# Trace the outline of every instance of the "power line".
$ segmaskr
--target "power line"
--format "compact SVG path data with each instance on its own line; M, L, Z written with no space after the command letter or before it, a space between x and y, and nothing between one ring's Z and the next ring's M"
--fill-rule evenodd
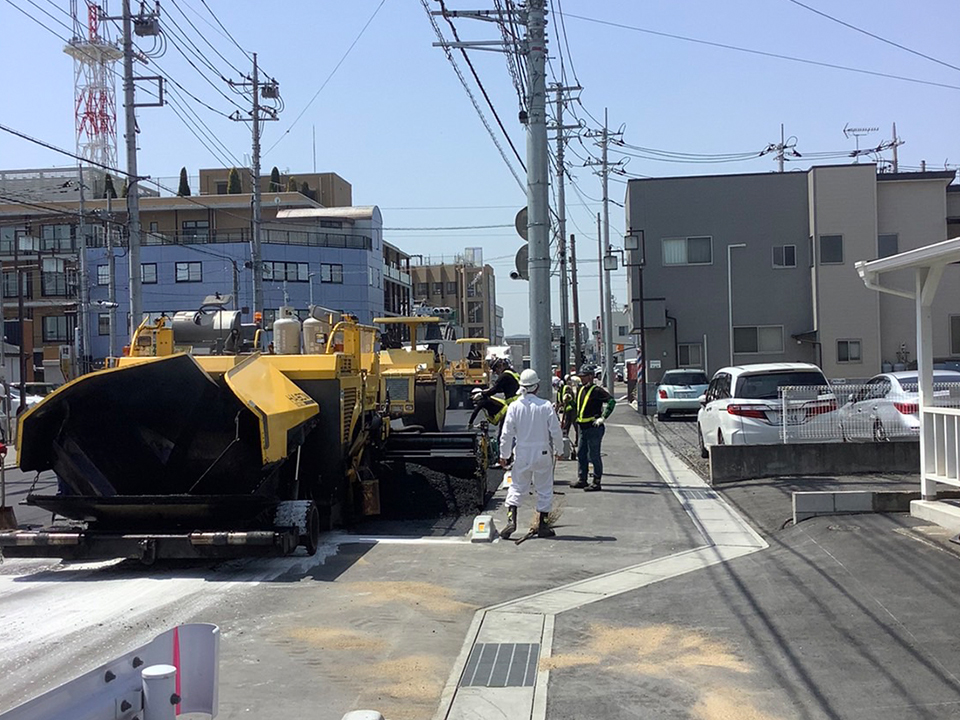
M811 12L850 29L917 56L928 60L954 70L960 71L960 67L946 62L912 49L903 45L846 22L801 2L798 0L787 0L790 2Z
M954 90L960 90L960 86L868 70L769 52L735 46L722 43L687 37L604 20L566 13L567 17L606 26L672 39L750 54L851 72Z
M361 38L384 4L386 0L381 0L376 9L363 26L358 34L316 92L304 108L291 124L280 136L262 155L268 155L290 132L296 125L337 72ZM205 0L201 0L205 6L206 4Z
M171 0L172 3L184 19L197 34L214 52L218 56L239 75L243 74L241 70L222 54L207 38L186 15L176 0Z
M226 35L247 58L251 63L253 59L249 52L242 47L230 33L223 24L207 3L206 0L201 0L201 2L206 9Z

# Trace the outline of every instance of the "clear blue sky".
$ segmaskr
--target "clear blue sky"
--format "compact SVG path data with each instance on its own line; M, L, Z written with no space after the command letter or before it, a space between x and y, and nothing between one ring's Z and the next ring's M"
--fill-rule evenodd
M960 162L960 53L955 34L960 24L960 2L931 0L909 5L891 0L803 0L803 4L914 51L908 52L830 20L790 0L547 0L552 74L561 75L561 53L568 83L577 78L584 89L574 112L592 128L608 107L611 127L624 129L624 141L639 147L697 155L756 153L779 138L781 122L802 154L854 150L854 141L843 135L844 125L880 127L863 145L889 138L893 121L903 141L900 164L934 169ZM411 253L450 255L477 245L496 270L507 333L528 332L526 284L507 278L520 241L509 227L441 231L401 229L509 225L526 198L497 151L442 51L431 46L437 37L419 0L324 0L275 2L207 0L207 4L243 49L257 52L264 70L279 81L286 106L278 122L265 126L263 172L274 166L296 173L313 169L312 134L315 128L317 170L336 172L352 183L355 203L381 206L388 239ZM61 50L63 42L25 15L24 11L66 38L68 0L0 0L0 22L6 66L0 122L70 150L74 148L73 63ZM244 104L207 70L208 82L184 60L177 47L193 58L176 25L227 78L238 74L200 38L200 33L235 67L249 72L245 54L221 32L201 0L162 0L161 11L170 31L165 54L140 73L165 73L224 115L236 109L212 85ZM222 164L167 107L140 109L140 171L174 184L181 165L191 172ZM583 317L597 314L596 215L601 195L599 180L582 161L599 152L588 139L572 142L568 156L581 197L568 187L569 232L577 233L581 254ZM517 121L518 100L501 54L471 52L474 67L522 157L526 153L523 129ZM636 175L654 176L773 171L777 163L770 156L733 163L665 162L632 156L625 170ZM64 157L0 132L0 168L68 165ZM249 129L189 100L209 129L241 163L250 153ZM669 37L663 34L953 86L941 87L814 65ZM455 22L462 39L497 38L496 26L460 19ZM369 27L300 120L293 124L375 12ZM450 9L493 8L493 0L448 0ZM623 209L611 204L611 239L623 234ZM626 187L621 177L610 184L610 197L621 204ZM457 58L493 128L494 122L463 61ZM622 269L613 285L618 301L627 300ZM560 10L565 14L566 44L558 38ZM806 157L787 166L792 170L810 166Z

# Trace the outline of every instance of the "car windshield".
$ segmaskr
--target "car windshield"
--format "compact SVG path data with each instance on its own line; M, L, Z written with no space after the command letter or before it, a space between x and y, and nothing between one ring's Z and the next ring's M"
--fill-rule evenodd
M915 393L919 392L918 379L917 375L898 377L900 385L905 392L911 392ZM939 385L950 383L955 384L960 383L960 377L953 374L934 374L933 379L934 384Z
M682 371L680 372L667 372L661 380L661 384L666 385L688 386L695 385L708 385L708 380L705 373L701 371Z
M745 399L776 399L778 395L778 388L788 386L824 386L828 384L822 373L815 371L782 371L740 376L734 397Z

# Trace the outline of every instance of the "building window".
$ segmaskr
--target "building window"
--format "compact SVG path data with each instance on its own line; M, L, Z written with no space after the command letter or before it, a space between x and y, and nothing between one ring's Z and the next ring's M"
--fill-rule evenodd
M685 343L678 345L678 367L685 367L698 368L702 367L702 347L700 343Z
M263 311L263 323L265 328L272 328L273 324L276 320L277 316L277 309L265 308Z
M175 280L177 283L186 282L202 282L202 262L176 262L175 267Z
M5 255L9 255L13 254L14 244L14 239L18 232L17 228L6 226L8 227L0 227L0 254Z
M66 342L70 339L70 335L67 316L62 315L58 316L43 316L42 333L43 342Z
M428 283L424 282L420 282L416 284L416 297L421 298L426 298L428 295Z
M263 279L281 282L285 281L292 282L308 282L309 268L307 263L283 262L263 262Z
M820 235L820 264L841 264L844 262L843 255L843 235Z
M783 326L748 326L748 327L734 327L734 352L741 354L783 354Z
M625 325L623 326L617 326L617 337L624 337L629 335L629 327Z
M467 307L468 319L468 323L483 323L483 304L480 302L470 302Z
M484 327L472 327L468 328L467 335L469 337L484 337Z
M14 298L18 297L16 275L17 271L4 271L2 276L3 290L3 298ZM32 298L32 274L24 272L21 277L21 286L23 294L25 298Z
M69 224L59 224L55 225L43 225L41 229L41 250L66 251L68 252L73 250L73 238L74 226Z
M432 285L432 294L438 296L442 295L443 287L443 282L434 282Z
M109 313L99 313L98 316L98 334L101 336L105 336L109 335L109 325L110 327L109 318L110 318Z
M146 263L141 265L141 284L155 284L158 282L157 271L157 263Z
M342 229L343 225L342 221L328 220L320 220L319 224L321 228Z
M878 258L883 258L897 254L899 253L898 244L898 234L882 234L878 235Z
M209 235L209 221L203 220L196 220L192 221L182 221L182 236L189 238L194 238L202 242L206 242Z
M857 340L837 340L837 361L840 363L858 363L862 362L861 349L861 342L858 338Z
M713 263L712 250L712 236L698 236L696 237L674 238L666 238L662 240L662 264L666 266L675 265L708 265Z
M97 265L97 285L105 286L109 284L109 265Z
M216 182L216 194L223 195L227 194L228 186L228 182Z
M58 297L62 297L68 295L68 283L66 273L50 272L43 272L41 275L41 295L47 297L53 296Z
M784 245L782 246L775 246L772 248L773 252L773 268L791 268L796 267L796 245Z
M321 264L320 278L322 283L326 283L343 284L343 264Z
M446 284L446 295L457 295L457 283L454 281L447 281Z
M950 339L951 355L960 355L960 315L952 315L950 318Z

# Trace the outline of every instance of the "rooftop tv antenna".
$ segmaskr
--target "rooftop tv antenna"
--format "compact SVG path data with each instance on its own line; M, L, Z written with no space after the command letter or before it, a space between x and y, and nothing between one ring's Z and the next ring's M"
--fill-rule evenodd
M843 133L846 138L853 136L855 138L856 148L852 155L855 159L855 163L858 163L861 152L859 145L859 138L879 131L879 127L850 127L848 123L843 128Z

